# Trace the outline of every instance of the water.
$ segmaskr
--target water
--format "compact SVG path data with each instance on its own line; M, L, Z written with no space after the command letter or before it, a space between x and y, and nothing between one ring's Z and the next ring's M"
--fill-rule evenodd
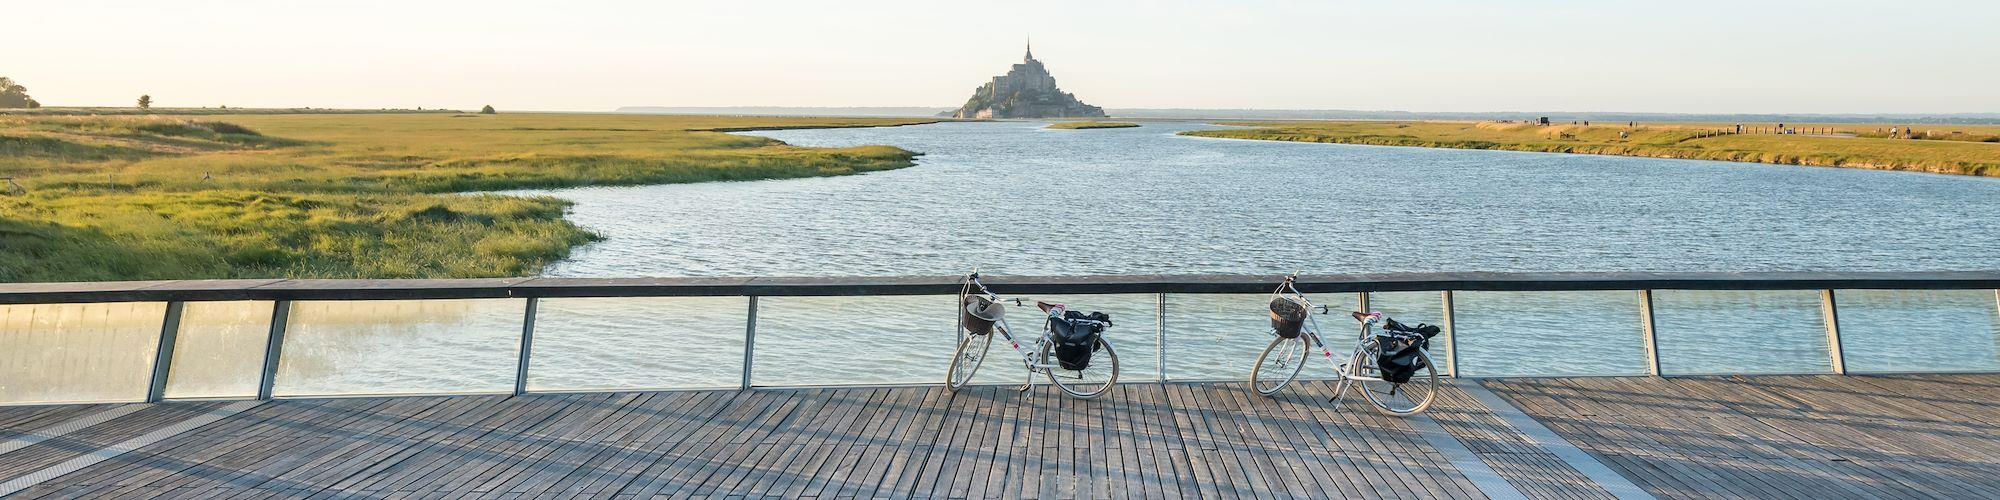
M1210 125L1154 122L1135 128L1053 132L1036 123L1002 122L879 128L752 132L804 146L894 145L925 153L914 168L833 178L518 192L574 199L573 220L608 237L546 270L547 276L588 277L767 275L784 276L955 274L977 267L988 273L1021 275L1486 271L1800 271L1985 270L2000 268L2000 179L1686 160L1204 139L1173 134ZM542 302L531 389L733 386L741 375L743 298L715 299L553 299ZM939 381L952 348L952 297L762 298L753 377L760 385ZM1457 297L1461 371L1475 375L1644 373L1636 292L1467 293ZM1829 369L1816 292L1664 292L1655 298L1665 372L1821 372ZM1943 293L1873 292L1840 311L1868 331L1849 335L1848 363L1873 369L2000 369L2000 321L1991 290ZM1165 374L1177 378L1243 378L1267 339L1260 296L1169 296ZM1153 295L1053 297L1118 319L1111 333L1127 380L1155 377ZM462 369L424 369L423 388L454 372L485 373L483 357L423 350L420 343L390 343L411 363ZM1441 320L1438 293L1376 294L1371 305L1411 322ZM399 385L392 375L375 374L298 384L319 391ZM999 343L980 376L987 382L1018 382L1024 376ZM1357 299L1350 294L1317 298L1350 309ZM1325 318L1326 332L1346 332L1353 324ZM483 374L468 386L500 383Z
M578 201L571 219L610 237L547 270L553 276L856 275L953 274L975 267L1010 274L1245 273L1289 272L1566 271L1962 270L1999 268L2000 179L1858 170L1622 157L1226 140L1175 136L1174 132L1211 126L1175 123L1086 131L1043 130L1038 123L949 123L908 127L753 132L803 146L890 144L925 153L915 168L856 176L799 180L560 190L546 193Z

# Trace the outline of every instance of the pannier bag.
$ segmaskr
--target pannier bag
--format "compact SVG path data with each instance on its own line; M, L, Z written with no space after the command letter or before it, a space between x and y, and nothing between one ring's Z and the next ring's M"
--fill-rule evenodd
M966 295L961 310L961 321L964 328L969 332L975 335L986 335L991 333L995 323L1002 318L1004 311L1004 306L991 300L986 297L977 295Z
M1284 338L1294 338L1300 335L1307 315L1307 309L1303 303L1293 298L1287 297L1276 297L1270 302L1271 320L1272 327L1277 335Z
M1107 314L1100 312L1085 314L1074 311L1066 311L1062 318L1051 317L1049 323L1055 344L1054 353L1061 367L1066 370L1082 370L1088 367L1094 352L1102 346L1098 341L1103 328L1112 324Z
M1420 370L1424 369L1427 365L1424 357L1418 354L1428 350L1430 338L1442 332L1439 327L1420 323L1417 327L1409 327L1391 319L1386 319L1382 331L1376 337L1379 347L1379 352L1377 362L1384 380L1396 384L1406 383Z

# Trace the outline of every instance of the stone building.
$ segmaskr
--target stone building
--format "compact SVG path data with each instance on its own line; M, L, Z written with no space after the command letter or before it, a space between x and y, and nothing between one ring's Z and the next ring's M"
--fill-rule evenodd
M1105 117L1102 108L1082 103L1072 94L1061 91L1041 61L1032 58L1032 49L1029 45L1023 62L1012 66L1007 74L995 77L977 89L972 97L959 109L949 113L953 118L1048 118Z

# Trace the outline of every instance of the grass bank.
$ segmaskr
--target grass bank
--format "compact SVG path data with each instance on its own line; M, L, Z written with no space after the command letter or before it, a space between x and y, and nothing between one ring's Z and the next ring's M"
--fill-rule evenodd
M1540 125L1514 122L1256 122L1235 124L1254 128L1188 131L1182 134L1207 137L1334 143L1617 155L1910 171L1982 176L2000 176L2000 144L1967 140L1929 140L1881 137L1879 131L1896 125L1852 124L1824 125L1796 124L1791 127L1816 128L1830 132L1822 135L1733 133L1734 125L1716 124L1614 125ZM1988 126L1939 125L1919 129L1962 129L1957 137L1974 137L1995 132ZM1945 130L1938 137L1953 135Z
M1124 122L1098 121L1066 121L1064 122L1057 122L1044 127L1050 129L1096 129L1119 128L1129 128L1140 127L1138 123Z
M27 191L0 195L0 282L257 277L358 277L391 278L516 276L530 274L597 236L562 219L568 203L554 198L456 194L464 191L790 178L850 174L911 166L915 154L895 147L802 148L766 138L731 135L720 130L901 125L926 121L905 119L516 114L258 114L189 117L0 115L0 177L11 177Z

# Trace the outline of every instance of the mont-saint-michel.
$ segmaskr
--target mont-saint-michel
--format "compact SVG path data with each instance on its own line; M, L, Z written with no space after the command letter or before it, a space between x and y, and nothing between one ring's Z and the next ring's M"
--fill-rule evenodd
M956 118L1073 118L1106 116L1102 108L1085 104L1069 93L1061 91L1053 77L1039 60L1035 59L1029 45L1022 63L1014 64L1005 75L997 76L979 87L961 108L940 115Z

